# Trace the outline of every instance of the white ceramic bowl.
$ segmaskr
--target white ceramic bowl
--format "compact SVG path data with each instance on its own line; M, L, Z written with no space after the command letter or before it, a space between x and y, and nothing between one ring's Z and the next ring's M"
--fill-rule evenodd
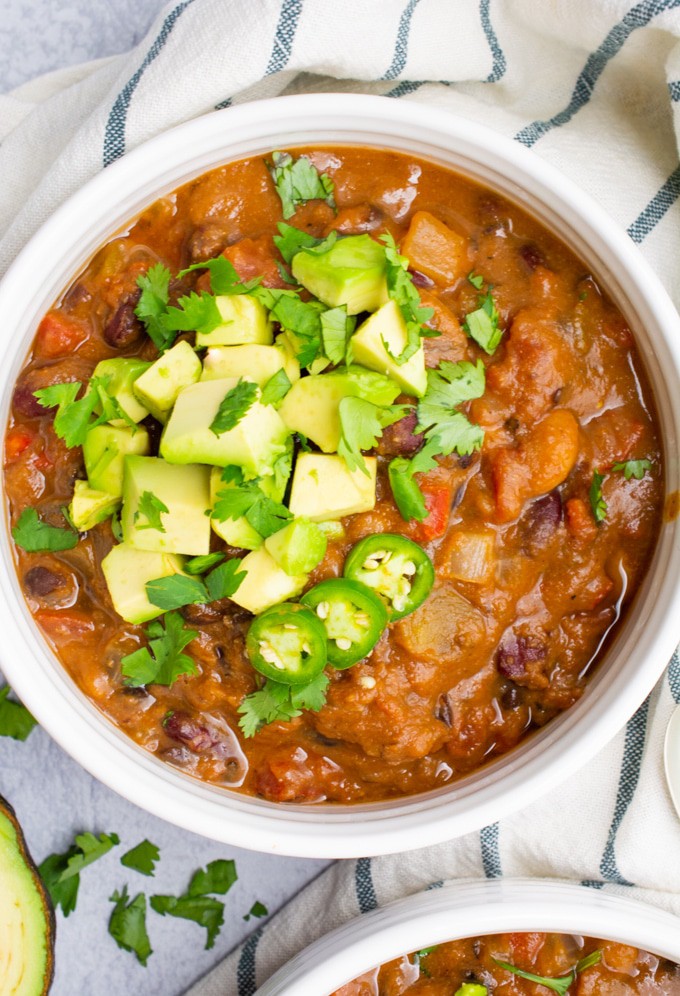
M195 832L243 847L298 856L343 857L384 853L425 846L474 830L533 800L583 765L616 733L651 690L680 638L680 542L678 521L664 522L649 575L581 702L515 750L475 774L435 792L398 801L349 807L277 805L205 785L160 762L119 732L85 698L50 651L33 622L16 579L7 529L0 530L0 631L0 666L22 699L57 742L96 777L143 808ZM0 286L0 309L4 332L0 340L0 423L5 425L14 383L41 316L97 248L154 199L222 162L297 144L350 143L393 148L429 158L480 178L529 210L562 237L598 276L631 323L656 393L666 453L666 492L679 489L680 361L680 320L660 283L626 235L589 198L548 165L521 146L475 124L423 106L364 96L323 94L264 101L208 115L163 134L107 168L60 208L18 257Z
M374 967L407 953L447 941L480 935L520 931L539 931L572 933L625 943L680 963L680 919L651 906L583 887L561 883L519 879L461 883L415 895L354 919L304 949L257 990L256 996L325 996Z

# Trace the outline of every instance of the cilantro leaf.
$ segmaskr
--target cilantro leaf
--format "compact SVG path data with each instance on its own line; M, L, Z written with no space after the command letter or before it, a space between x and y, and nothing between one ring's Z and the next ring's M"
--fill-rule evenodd
M626 480L633 478L640 480L644 477L646 472L651 471L652 465L650 459L641 459L639 460L630 460L613 464L612 470L623 473Z
M324 311L320 316L321 328L321 335L324 355L334 364L340 364L344 360L349 340L356 326L356 319L352 316L348 316L345 305Z
M287 721L300 715L303 709L319 711L325 703L329 680L323 672L311 682L305 685L293 686L287 685L267 679L261 689L245 697L236 711L241 714L239 725L247 739L254 736L262 726L278 721Z
M233 389L228 391L219 406L218 411L210 425L210 429L217 437L233 429L248 412L257 399L259 390L257 384L250 381L246 381L241 378Z
M288 332L298 360L303 367L309 366L319 354L321 346L321 313L326 310L320 301L302 301L298 293L294 291L258 287L253 295L270 311L270 318L279 323L282 329Z
M359 469L368 476L369 472L362 455L361 451L373 449L382 435L383 428L399 420L404 416L407 406L394 405L381 408L366 400L354 397L346 397L341 400L339 406L339 416L341 431L340 442L338 446L338 455L342 456L349 470Z
M37 723L25 706L20 703L9 700L10 686L5 686L0 691L0 736L7 736L19 741L25 741Z
M147 839L145 839L133 848L126 852L120 859L122 865L137 871L147 876L153 876L155 871L155 864L159 860L160 856L159 848Z
M168 306L169 296L170 271L161 263L157 263L146 272L137 278L137 285L142 291L139 301L135 310L135 315L144 323L147 333L161 353L171 345L175 337L165 326L163 320Z
M110 850L120 842L117 834L101 834L97 837L88 831L75 837L76 853L67 858L67 866L61 874L59 881L63 882L72 877L79 874L83 869L105 855Z
M424 432L427 443L411 460L410 473L423 472L436 467L435 455L448 455L454 451L461 455L466 455L481 447L485 434L480 427L471 423L463 413L455 410L457 405L481 396L485 386L485 369L481 359L476 365L465 361L457 363L442 361L437 369L428 370L428 386L425 395L418 404L418 421L417 432Z
M322 244L324 240L316 238L309 233L282 222L277 225L280 235L272 237L274 242L285 262L290 264L294 256L303 249L308 248L313 248Z
M224 921L224 903L211 897L202 895L193 897L188 895L177 897L166 895L155 895L150 897L150 904L153 910L161 915L168 915L194 921L207 929L206 949L211 949Z
M182 277L190 272L201 269L209 269L211 289L214 295L238 295L247 293L259 284L261 278L256 278L246 282L242 281L232 263L225 256L219 256L215 258L193 264L179 272L178 276Z
M202 580L196 577L189 577L179 573L169 576L151 580L145 584L147 596L150 602L165 611L176 609L189 604L205 603L209 600L206 588Z
M462 325L465 332L483 349L490 355L494 353L502 338L503 331L499 326L499 316L490 290L485 296L479 298L477 310L467 314Z
M272 162L268 165L278 194L282 204L283 218L288 219L295 213L297 206L313 199L323 199L330 207L335 208L334 193L334 185L327 173L319 174L307 156L301 155L296 159L289 153L277 151L272 153Z
M271 405L277 408L279 402L283 399L291 388L292 384L284 368L281 368L267 380L262 389L260 400L261 405Z
M136 430L136 425L122 408L116 399L108 394L108 378L93 377L89 382L87 391L80 400L75 400L82 386L80 382L60 383L35 391L34 395L42 407L49 408L57 407L53 425L56 435L63 440L69 448L82 445L89 430L97 425L120 418ZM91 422L91 418L97 409L101 410L99 417Z
M397 303L406 324L407 341L403 351L397 355L392 353L389 346L383 338L383 345L389 356L399 365L403 365L416 353L420 346L421 338L440 335L439 331L426 329L423 324L432 319L434 312L432 308L422 306L419 294L408 271L408 259L400 254L393 237L389 232L379 237L384 246L387 266L386 277L389 297Z
M193 659L181 652L197 636L199 632L185 628L182 616L176 612L168 612L164 617L165 629L161 620L156 620L149 624L146 630L150 645L121 658L121 670L128 686L135 687L151 684L171 685L181 675L197 673L197 669Z
M217 552L212 554L196 556L186 562L183 569L187 573L191 575L198 575L202 574L223 561L226 555L222 553Z
M484 283L484 278L481 274L476 274L472 270L467 277L468 282L480 292Z
M574 970L570 971L568 975L560 978L549 978L540 976L533 973L522 970L506 962L493 958L493 961L500 967L526 980L537 983L563 996L567 993L568 989L575 980L576 974Z
M410 461L402 457L397 457L391 461L388 467L388 474L393 497L403 519L408 522L413 519L423 521L429 514L425 504L424 497L418 483L414 480Z
M134 953L141 965L146 966L148 958L152 954L152 950L146 927L146 897L141 892L128 903L127 885L120 894L115 890L109 901L115 903L109 922L108 931L120 948Z
M178 300L178 307L169 307L162 321L164 327L169 333L173 333L171 342L175 340L175 333L183 331L193 331L204 334L209 333L223 323L223 319L214 296L203 291L199 294L194 291Z
M217 499L212 512L212 517L220 521L239 518L244 515L251 526L265 538L282 528L292 517L290 511L282 504L266 496L256 481L249 481L225 489L217 493Z
M51 526L41 520L35 508L26 508L21 514L16 524L12 529L12 535L16 544L27 552L40 552L65 550L74 548L78 541L78 533L70 529Z
M292 514L287 507L259 492L263 496L258 498L245 514L247 521L265 539L285 526L287 522L293 518Z
M218 859L207 864L206 868L197 870L192 877L187 893L188 897L196 897L211 894L226 894L237 880L236 866L234 860Z
M147 490L142 492L139 500L138 509L134 514L134 521L138 529L143 529L152 528L164 533L166 530L161 520L161 515L169 512L168 507L155 495L151 492ZM138 520L142 517L146 518L148 522L138 524Z
M268 909L260 900L256 900L251 907L250 911L242 917L245 921L249 921L251 917L256 918L261 918L268 915Z
M55 908L61 906L64 916L68 917L76 906L80 879L79 874L62 882L61 875L66 868L68 859L77 853L77 848L73 846L63 854L51 854L39 866L38 871L50 895L52 903Z
M237 558L232 558L218 566L208 574L205 580L208 594L208 601L214 601L233 596L246 576L246 572L241 569L241 560Z
M606 519L607 511L607 504L603 497L602 490L602 485L605 475L600 474L596 468L593 473L593 477L589 492L589 499L595 520L598 524L602 522Z

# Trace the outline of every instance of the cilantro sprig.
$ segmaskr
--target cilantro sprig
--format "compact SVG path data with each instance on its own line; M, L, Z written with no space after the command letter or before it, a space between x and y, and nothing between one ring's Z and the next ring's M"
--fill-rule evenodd
M480 294L477 308L466 315L462 325L465 332L486 352L490 355L494 353L502 338L503 330L499 324L500 319L490 287L485 294ZM484 282L482 277L471 272L468 276L468 281L480 292Z
M341 434L337 452L344 459L349 471L358 469L368 476L369 472L361 452L373 449L382 435L383 429L401 419L411 406L402 405L378 406L366 400L355 397L345 397L339 402L339 415Z
M269 378L262 388L260 399L261 405L270 405L277 407L291 388L292 384L285 369L281 368Z
M120 893L116 890L109 899L115 904L109 920L108 931L120 948L134 953L141 966L146 966L148 959L153 952L147 931L146 920L146 896L142 893L138 893L130 902L126 885Z
M12 535L15 543L27 552L40 552L68 550L74 548L78 541L78 534L74 529L52 526L41 520L35 508L26 508L21 514L16 524L12 529Z
M567 975L555 978L541 976L518 968L509 963L493 958L494 962L500 967L523 979L537 983L557 993L561 996L565 996L571 985L575 982L577 975L601 961L602 954L601 950L596 950L579 961Z
M301 715L303 708L317 712L324 706L329 682L328 678L323 672L307 684L292 686L267 679L261 689L245 697L237 711L242 716L238 724L247 738L253 737L262 727L276 721L288 721Z
M66 918L75 909L80 881L80 872L89 865L101 858L120 842L116 834L101 834L97 837L90 832L77 835L74 843L66 852L51 854L40 864L38 871L49 893L54 907L60 906Z
M235 520L243 516L258 533L265 538L280 530L292 518L292 514L286 506L268 497L259 485L258 480L244 482L242 473L238 467L228 467L223 471L222 480L231 486L219 491L211 516L218 521Z
M611 470L623 473L626 480L633 478L640 481L648 471L651 472L652 464L650 460L646 459L631 460L614 463Z
M347 315L346 306L343 305L323 312L320 316L323 353L333 364L342 364L346 359L350 339L356 327L356 317Z
M147 490L142 492L138 504L138 508L134 515L134 523L138 529L142 529L153 528L163 533L167 532L162 521L161 516L169 512L168 508L163 501L151 492ZM147 522L140 522L140 518L145 518Z
M204 604L234 595L246 575L241 568L241 559L231 558L213 569L204 579L194 576L188 576L177 574L149 581L146 585L146 592L150 602L165 611L177 609L190 604Z
M219 859L209 863L205 869L200 869L193 875L187 892L178 897L167 895L155 895L150 898L151 908L157 913L194 921L205 928L207 932L205 948L211 950L224 922L224 903L214 898L214 894L225 895L237 880L235 863L231 860Z
M29 711L21 703L12 701L8 697L11 690L8 685L0 689L0 736L6 736L19 741L25 741L37 723Z
M141 648L121 659L121 670L127 686L136 687L152 684L170 685L182 675L197 673L197 668L192 658L182 652L187 645L199 635L197 631L185 628L182 616L176 612L169 612L160 620L155 620L146 627L146 634L149 639L149 646Z
M117 419L122 420L136 429L136 425L122 408L116 399L108 393L108 378L94 377L89 381L87 390L81 399L76 400L83 385L78 381L56 384L33 392L40 405L46 409L57 408L53 424L56 435L63 440L69 449L82 445L89 430L98 425ZM93 422L92 417L99 408L100 414Z
M270 312L270 318L280 324L282 330L290 334L291 342L295 350L297 359L302 367L308 367L321 352L322 340L322 330L321 315L326 309L322 303L315 300L303 301L296 291L259 287L254 291L254 295Z
M384 233L379 239L384 245L387 268L386 278L389 297L397 304L405 321L407 332L407 341L401 353L395 355L383 337L383 345L389 356L399 365L406 363L418 350L423 337L435 337L440 335L439 331L426 328L425 324L431 320L434 314L433 308L422 306L419 294L408 271L408 259L400 254L393 237L390 233Z
M333 180L325 173L319 173L307 156L302 155L295 159L289 152L274 151L268 166L282 205L283 219L289 219L295 212L298 206L315 199L324 200L330 207L335 208Z
M161 263L157 263L137 278L137 285L141 290L140 298L135 310L136 316L144 323L147 333L156 346L160 353L171 347L176 335L166 327L164 320L169 300L169 286L171 278L171 272Z
M256 383L240 378L237 384L227 392L220 404L217 412L209 427L215 435L219 436L235 428L248 412L257 400L259 389Z
M595 468L589 492L589 499L595 520L599 525L606 519L608 507L603 495L602 486L605 476Z
M214 295L226 296L241 295L249 292L261 283L261 277L254 278L248 281L242 281L232 263L225 256L219 256L211 259L193 264L178 273L180 278L193 271L205 269L209 270L211 290Z
M123 855L120 860L122 865L137 871L141 874L148 876L153 876L155 871L155 866L160 857L160 852L158 847L147 839L143 839L139 844L132 848Z

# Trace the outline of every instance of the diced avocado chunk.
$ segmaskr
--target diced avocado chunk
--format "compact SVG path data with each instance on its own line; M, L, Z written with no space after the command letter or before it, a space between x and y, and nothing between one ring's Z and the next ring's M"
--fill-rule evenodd
M137 398L134 394L132 384L153 364L136 358L123 358L117 357L99 361L93 372L93 378L100 377L107 382L107 391L119 404L123 410L132 421L139 422L150 412ZM124 420L119 419L112 421L112 425L125 425Z
M289 507L294 516L307 518L314 522L338 519L345 516L371 510L375 505L377 460L373 457L364 457L369 476L359 469L350 471L341 456L309 453L300 453L297 459L294 473Z
M336 452L340 441L341 431L339 412L340 402L346 397L360 397L380 405L391 404L400 392L400 387L392 380L374 372L357 366L342 368L327 374L305 377L298 381L286 395L279 409L279 414L290 430L301 433L310 439L325 453Z
M258 549L263 543L263 538L250 524L244 515L236 519L219 520L213 517L211 521L214 532L231 546L243 549L252 550ZM223 481L222 476L222 468L213 467L211 471L210 485L211 495L211 507L214 508L220 492L236 487L233 483ZM265 480L273 480L272 477Z
M267 310L258 299L248 294L239 295L221 295L216 297L216 304L224 322L208 333L196 333L196 346L231 346L250 343L267 345L273 342L273 328Z
M149 451L149 434L143 426L137 426L136 431L128 426L99 425L88 430L83 445L83 455L89 483L92 489L107 492L111 495L122 497L123 489L124 459L126 455L146 455Z
M365 234L338 239L328 252L320 254L302 251L297 253L292 259L292 274L304 287L330 308L346 304L348 314L352 315L365 311L376 311L387 299L385 249Z
M276 346L250 344L237 346L212 347L207 351L203 362L202 381L229 378L245 378L256 382L260 387L264 387L268 380L283 368L292 384L300 378L300 367L296 358L290 353Z
M86 481L76 480L74 487L74 493L69 508L69 513L75 527L79 531L87 531L114 513L120 504L121 499L108 493L90 488Z
M317 524L305 519L294 519L291 523L267 538L264 545L277 564L290 576L309 573L322 561L326 553L327 539L324 533Z
M422 342L418 349L406 362L401 365L391 358L385 347L383 340L387 343L391 352L397 356L402 353L407 343L407 327L397 303L391 300L366 320L353 335L351 342L354 357L358 363L387 375L401 385L404 391L419 397L424 396L427 386L427 375L425 365L425 356Z
M165 422L181 390L199 380L202 370L200 361L189 343L182 340L161 356L134 382L133 391L138 400L147 407L149 411L158 421Z
M291 576L279 567L265 547L261 548L248 554L241 562L241 569L247 573L232 598L234 602L254 614L258 614L275 605L300 594L307 581L307 575Z
M177 466L155 457L129 456L125 458L123 505L121 519L124 541L137 549L162 553L166 552L194 556L210 553L210 518L206 513L210 508L210 468L196 465Z
M154 605L149 601L145 586L151 580L170 576L182 572L184 558L172 554L142 551L123 543L113 547L109 553L102 561L102 568L115 611L126 621L135 624L140 624L161 615L164 610Z
M239 384L236 378L199 382L181 391L162 437L160 447L161 454L168 462L177 464L204 463L220 466L236 465L243 468L248 477L272 475L274 462L285 450L289 431L276 410L270 405L263 405L255 401L234 428L217 435L210 428L224 397Z

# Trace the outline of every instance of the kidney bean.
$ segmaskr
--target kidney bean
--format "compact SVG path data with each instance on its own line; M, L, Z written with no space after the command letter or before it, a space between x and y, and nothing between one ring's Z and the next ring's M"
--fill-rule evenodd
M414 286L421 288L431 288L435 286L434 281L429 277L417 270L409 270Z
M505 676L514 679L523 678L527 673L527 665L544 659L546 655L546 647L533 645L526 637L509 632L504 635L496 652L496 666L499 672Z
M194 229L187 242L186 250L191 263L203 262L219 255L227 245L228 237L222 227L214 224L207 224Z
M442 694L438 699L435 707L434 714L436 719L444 723L448 728L452 728L453 724L453 713L450 698L448 694Z
M45 408L41 406L38 400L34 395L32 388L27 384L21 384L16 387L13 396L12 405L14 412L28 418L37 418L49 414L53 414L57 408Z
M397 456L401 455L410 456L420 449L423 443L423 435L415 432L418 421L417 413L412 411L397 422L385 428L378 447L378 452L384 456Z
M539 248L530 242L519 247L518 252L520 257L529 270L533 272L540 266L545 268L546 264L545 257Z
M136 290L123 299L103 330L103 338L109 346L119 349L126 349L136 344L140 339L144 332L142 324L135 314L135 309L142 291Z
M24 576L23 581L28 594L38 598L46 596L58 589L65 587L66 580L62 575L42 565L38 565L29 569Z
M527 551L533 555L541 550L550 541L561 522L563 515L562 500L559 490L555 489L548 494L532 502L527 509L521 521L521 529L524 539L524 545Z
M164 722L164 729L170 738L184 744L192 751L196 753L202 753L216 746L221 739L217 731L202 724L185 712L181 711L174 711Z

